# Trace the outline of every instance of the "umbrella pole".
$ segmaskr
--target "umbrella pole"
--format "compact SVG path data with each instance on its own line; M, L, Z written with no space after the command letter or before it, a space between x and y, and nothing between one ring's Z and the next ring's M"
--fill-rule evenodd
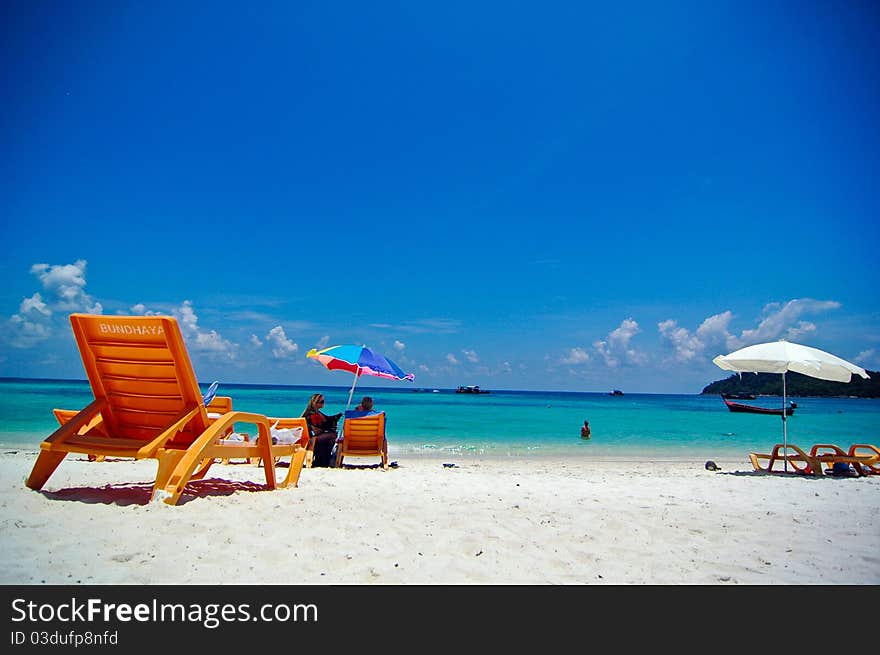
M787 472L787 432L786 399L786 383L785 370L782 374L783 388L783 395L782 416L783 426L784 444L783 442L784 450L783 449L784 456L784 471Z
M351 388L346 409L347 410L349 409L353 394L358 378L360 374L360 367L358 366L354 376L354 381Z

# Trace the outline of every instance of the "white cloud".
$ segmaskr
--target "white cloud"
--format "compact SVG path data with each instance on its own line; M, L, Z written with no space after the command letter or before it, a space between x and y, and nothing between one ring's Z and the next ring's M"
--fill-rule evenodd
M82 312L98 314L103 312L103 307L83 290L86 284L85 273L87 261L78 259L74 264L60 265L52 265L41 263L32 265L30 271L41 283L44 293L37 292L21 301L18 313L11 316L5 323L5 340L15 348L29 348L51 337L55 329L71 312Z
M467 360L472 363L479 363L479 358L477 354L474 350L461 350Z
M574 347L569 350L568 354L561 359L560 362L567 365L580 364L589 362L591 358L587 351L580 347Z
M275 326L269 331L265 337L266 342L269 343L272 349L272 354L275 359L288 359L297 353L298 349L298 345L289 339L286 335L284 329L280 326Z
M154 310L148 309L144 303L137 303L129 308L129 314L148 316L157 316L174 315L174 311L173 308L162 310ZM125 310L117 310L117 314L121 315L125 314Z
M436 318L432 319L425 319L393 325L385 323L374 323L369 325L372 327L386 329L393 329L397 331L412 334L449 334L458 332L460 324L458 320L442 318Z
M816 332L816 326L812 322L800 321L796 326L790 327L785 331L785 339L792 341L797 341L808 335L810 335Z
M451 353L446 354L446 359L450 364L455 365L459 364L459 362L456 357Z
M319 350L325 348L329 343L330 339L330 335L325 335L320 338L317 342L315 347Z
M263 343L256 334L251 334L250 337L250 343L256 347L262 347Z
M37 292L32 297L23 299L20 305L19 313L23 318L34 319L41 319L51 317L52 311L45 302L43 302L41 294Z
M629 347L629 343L633 336L641 331L636 321L631 318L627 318L622 321L621 325L608 335L608 341L615 347L626 349Z
M720 340L727 341L731 336L728 330L728 327L733 315L731 311L727 311L713 315L705 319L697 329L696 334L705 344Z
M763 309L764 317L756 328L744 330L739 337L730 333L729 328L733 315L730 310L706 318L693 334L674 320L668 319L657 324L658 330L662 338L672 346L675 359L681 362L687 362L705 354L709 347L723 348L729 351L752 344L782 338L796 340L816 332L816 325L810 322L797 320L805 313L819 313L840 307L840 303L833 301L817 301L810 299L795 299L784 304L774 303L767 304Z
M820 313L839 308L841 303L834 301L820 301L807 298L792 300L781 306L777 303L772 303L765 306L763 312L765 316L755 329L742 331L741 337L737 340L736 347L741 347L753 344L792 336L796 337L814 331L816 327L808 323L794 323L803 315L809 313L813 314Z
M205 331L201 330L198 325L198 317L193 309L191 301L185 300L179 309L172 310L172 314L177 318L183 335L189 348L195 351L204 353L214 358L219 358L235 360L238 346L225 339L215 330Z
M86 284L85 273L87 260L78 260L73 264L62 265L34 264L31 268L31 273L37 276L50 298L53 309L64 313L81 312L96 314L101 314L103 310L101 305L83 290Z
M880 366L880 357L874 347L860 352L854 359L855 362L866 368L871 368Z
M393 347L398 351L402 352L405 348L406 347L404 343L398 340L394 340Z
M28 348L47 339L51 334L51 329L46 323L27 320L17 313L11 317L8 321L9 334L8 341L10 345L16 348Z
M52 314L51 309L43 302L41 294L37 292L30 297L22 300L18 313L8 319L9 341L10 345L17 348L28 348L47 339L52 333L50 321Z
M705 343L695 335L693 335L686 329L677 325L676 321L669 319L658 324L658 329L662 337L671 343L675 352L675 359L682 362L690 361L703 352L705 347Z
M627 318L622 321L620 326L609 333L605 340L598 340L592 344L609 368L617 368L622 362L639 365L646 363L647 357L645 353L636 349L629 344L632 338L642 330L633 318Z
M598 340L593 343L594 348L604 360L607 367L614 368L619 366L620 362L611 352L606 341Z

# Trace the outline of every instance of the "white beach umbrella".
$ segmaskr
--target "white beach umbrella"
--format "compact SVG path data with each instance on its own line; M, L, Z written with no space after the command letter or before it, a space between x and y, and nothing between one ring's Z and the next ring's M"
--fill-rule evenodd
M849 382L854 373L866 379L870 378L864 369L825 351L791 342L780 340L780 341L757 344L743 348L726 355L714 357L713 362L722 369L736 372L771 373L782 373L783 389L783 399L782 410L784 457L787 453L786 394L785 375L789 370L815 378L832 381ZM787 459L783 460L787 472Z

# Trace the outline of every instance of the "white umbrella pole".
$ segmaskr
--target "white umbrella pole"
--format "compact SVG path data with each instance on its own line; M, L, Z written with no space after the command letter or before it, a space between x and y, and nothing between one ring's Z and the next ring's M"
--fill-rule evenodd
M347 410L349 409L353 394L359 375L360 371L360 367L358 366L354 376L354 381L351 388L346 409Z
M786 399L786 383L785 370L782 374L783 388L783 395L782 416L784 440L784 471L787 472L787 432Z

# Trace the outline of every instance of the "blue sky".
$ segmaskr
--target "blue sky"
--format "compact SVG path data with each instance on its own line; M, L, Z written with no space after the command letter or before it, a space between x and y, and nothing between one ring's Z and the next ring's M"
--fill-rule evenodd
M724 374L710 359L748 343L785 338L825 349L872 370L880 369L880 308L877 279L880 238L880 14L875 3L745 2L500 3L380 3L14 2L0 7L0 228L5 255L0 262L0 376L83 378L67 318L71 311L172 314L179 317L200 381L349 385L347 374L328 372L304 356L314 346L363 342L389 355L424 388L477 384L486 388L695 393Z

